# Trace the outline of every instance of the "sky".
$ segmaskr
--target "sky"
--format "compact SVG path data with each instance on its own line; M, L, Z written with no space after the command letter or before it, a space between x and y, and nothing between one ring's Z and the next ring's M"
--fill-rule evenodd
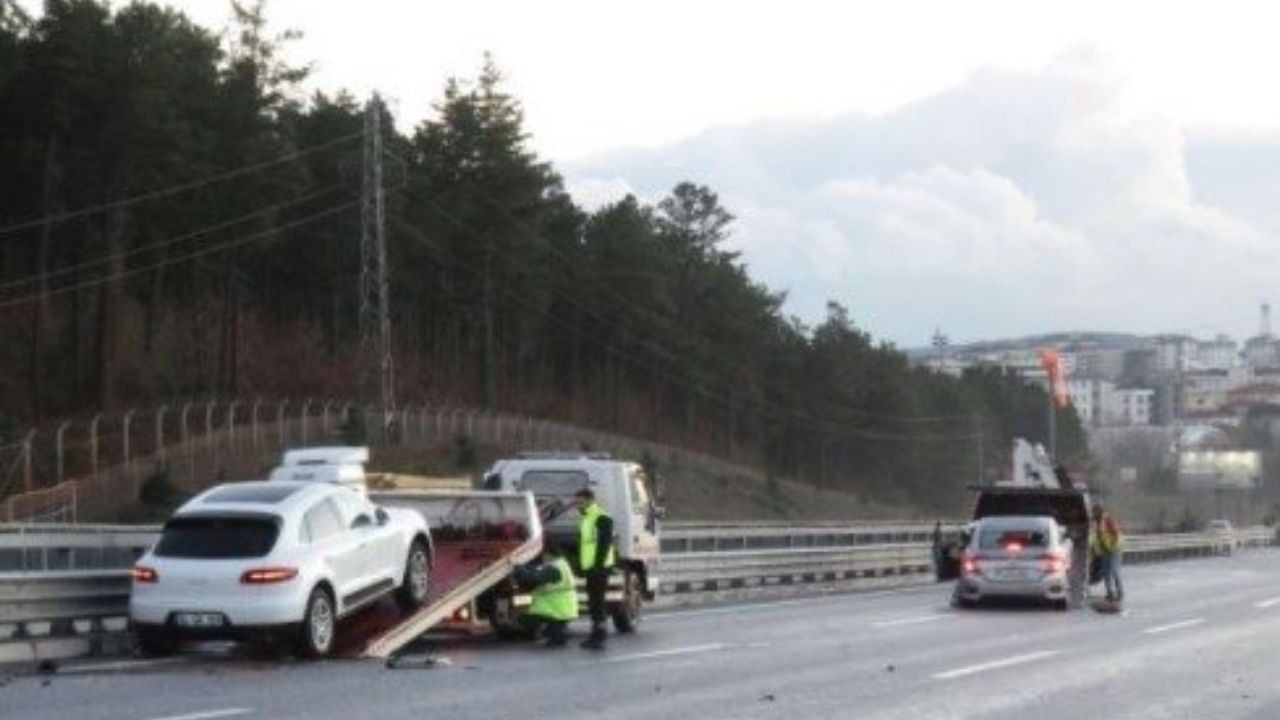
M828 298L848 305L855 320L875 335L905 346L923 345L938 327L955 342L1063 330L1253 334L1262 300L1280 304L1280 95L1273 76L1280 62L1274 3L925 0L814 2L475 0L464 3L274 0L268 6L274 26L302 30L291 56L314 63L313 87L384 93L405 127L428 115L448 76L474 76L484 52L491 51L523 105L534 148L558 167L578 201L593 207L631 193L654 202L682 179L708 184L737 217L730 247L739 251L755 277L788 296L787 310L810 322L821 320ZM205 26L222 27L230 13L223 0L171 0Z

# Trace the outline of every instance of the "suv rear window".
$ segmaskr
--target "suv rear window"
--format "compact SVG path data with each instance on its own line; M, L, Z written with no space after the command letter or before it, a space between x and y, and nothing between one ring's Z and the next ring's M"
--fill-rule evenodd
M191 516L174 518L166 524L153 553L160 557L210 559L234 559L263 557L274 547L279 531L279 522L273 517L225 517Z

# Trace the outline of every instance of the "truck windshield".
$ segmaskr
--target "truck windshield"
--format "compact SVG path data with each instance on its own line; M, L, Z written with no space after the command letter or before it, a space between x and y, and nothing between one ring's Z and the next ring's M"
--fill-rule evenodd
M545 470L531 470L525 472L521 478L520 489L532 492L537 496L570 497L579 490L588 486L588 477L586 473L579 471Z
M277 521L270 517L249 517L194 516L175 518L168 522L154 551L155 555L162 557L206 559L237 559L262 557L269 553L275 544L279 530Z

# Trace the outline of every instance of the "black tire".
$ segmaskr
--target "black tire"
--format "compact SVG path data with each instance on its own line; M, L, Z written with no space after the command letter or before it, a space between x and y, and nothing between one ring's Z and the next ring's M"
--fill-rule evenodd
M403 613L410 613L422 607L427 601L430 591L430 580L431 560L426 543L416 538L411 545L407 554L404 573L400 587L396 591L395 599Z
M951 600L951 607L959 609L973 609L976 605L976 601L965 598L957 593L953 593Z
M610 608L613 625L618 633L627 634L635 632L641 618L642 590L639 586L638 576L628 569L623 576L623 599L621 603Z
M1051 604L1054 610L1061 612L1069 609L1069 601L1066 599L1060 599L1056 600L1053 600Z
M297 633L296 644L298 653L304 658L320 658L328 655L333 649L337 628L337 612L332 594L323 587L316 587L311 593L308 599L303 620Z
M150 658L166 657L173 654L177 651L179 644L175 636L162 627L138 627L133 631L137 647L141 655Z

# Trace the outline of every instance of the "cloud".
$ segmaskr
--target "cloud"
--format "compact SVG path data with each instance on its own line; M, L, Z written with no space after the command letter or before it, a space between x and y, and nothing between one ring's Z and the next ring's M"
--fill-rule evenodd
M1202 137L1158 117L1135 115L1125 107L1125 87L1104 56L1088 47L1072 48L1037 73L980 71L958 86L880 117L848 116L810 123L770 121L716 129L668 147L611 153L569 167L570 185L607 181L655 198L683 179L709 184L740 219L733 242L758 278L789 293L789 310L815 320L829 297L847 303L864 327L903 344L921 344L936 324L959 340L1065 329L1246 331L1256 304L1271 292L1280 251L1269 230L1280 229L1274 209L1280 199L1280 163L1246 162L1253 147L1280 161L1280 138L1219 134Z

